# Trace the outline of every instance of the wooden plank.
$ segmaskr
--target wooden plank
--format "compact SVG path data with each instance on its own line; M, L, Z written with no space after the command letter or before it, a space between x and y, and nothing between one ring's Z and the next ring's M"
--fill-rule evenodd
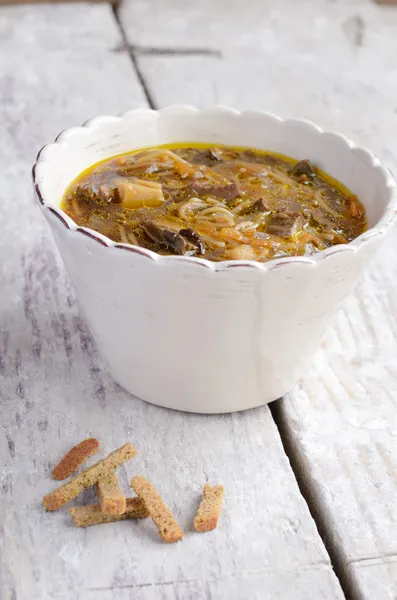
M309 118L326 127L342 131L357 141L374 149L392 169L397 167L397 127L395 37L397 9L380 7L367 0L344 2L282 0L276 3L270 0L250 3L250 10L244 11L235 3L206 1L183 8L178 0L162 5L161 0L153 0L150 4L137 0L122 4L120 15L130 43L138 47L137 59L151 94L157 103L228 104L241 108L263 108L287 116ZM397 371L394 363L397 352L397 259L395 234L372 264L355 293L345 304L301 384L283 401L279 410L283 432L303 478L307 479L320 524L355 598L392 598L397 594L396 547L395 525L396 521L397 418L395 408L397 397ZM201 48L222 54L222 58L194 51ZM197 55L185 55L189 49Z
M0 10L0 72L2 76L0 107L5 118L0 120L1 189L4 193L1 212L0 377L1 436L0 509L0 595L2 599L63 598L151 598L212 598L227 588L230 600L241 598L241 592L255 597L264 588L270 596L289 600L294 589L296 600L306 599L310 589L318 589L318 596L331 600L344 598L316 528L300 494L268 408L233 415L204 416L175 413L135 400L114 383L100 362L90 336L79 317L75 296L43 219L34 203L27 174L37 149L66 126L74 125L97 113L116 112L130 105L146 105L126 54L112 51L121 42L109 5L76 5L70 6L5 7ZM127 481L135 474L147 475L158 487L186 532L184 542L173 546L162 545L151 522L126 522L82 530L73 528L66 510L47 515L40 504L41 497L56 486L50 479L51 468L74 443L93 434L101 440L103 455L130 439L140 449L140 455L119 471L127 493ZM192 534L192 521L205 481L226 484L226 502L219 528L212 534ZM93 501L91 490L78 499L78 504Z

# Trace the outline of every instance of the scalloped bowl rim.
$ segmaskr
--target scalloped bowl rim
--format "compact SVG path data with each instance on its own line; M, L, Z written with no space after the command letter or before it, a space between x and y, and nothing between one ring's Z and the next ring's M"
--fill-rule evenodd
M397 183L391 171L383 165L374 152L355 143L343 134L327 131L307 119L284 119L270 112L257 110L241 111L223 106L216 106L200 109L187 105L171 105L158 110L148 109L131 109L118 116L104 115L93 117L78 127L74 127L63 130L55 139L53 143L43 146L39 152L32 170L33 185L39 202L43 210L49 211L68 229L89 237L104 246L128 251L143 256L152 261L159 263L189 263L204 267L216 272L222 271L237 267L248 267L267 271L293 264L314 266L330 256L347 252L356 252L369 240L379 235L385 235L397 220ZM369 167L381 171L385 186L389 191L389 200L380 220L372 227L347 244L339 244L318 252L309 257L297 256L276 258L262 263L256 261L232 260L213 262L202 258L170 255L161 255L139 246L117 242L92 229L79 226L60 208L45 199L37 179L37 171L46 160L46 155L59 145L66 146L71 136L83 135L93 129L97 129L104 123L117 122L141 115L164 114L205 114L212 116L228 114L240 118L256 116L288 124L298 123L303 124L321 134L331 134L341 139L353 152L356 148L369 159Z

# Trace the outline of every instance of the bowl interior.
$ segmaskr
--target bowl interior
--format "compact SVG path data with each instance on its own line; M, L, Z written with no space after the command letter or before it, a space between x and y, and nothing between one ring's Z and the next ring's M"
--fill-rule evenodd
M173 142L199 142L218 143L252 147L281 153L297 159L308 159L327 173L341 182L360 198L366 209L369 228L373 227L382 217L391 198L390 174L370 152L355 146L342 135L324 132L309 122L293 120L283 121L275 116L262 113L239 113L222 109L214 109L203 111L174 107L161 111L132 111L121 117L100 117L93 119L83 127L70 129L60 135L56 144L51 144L43 149L36 167L36 182L39 186L42 198L46 204L59 208L64 191L73 179L91 165L110 156L144 147Z

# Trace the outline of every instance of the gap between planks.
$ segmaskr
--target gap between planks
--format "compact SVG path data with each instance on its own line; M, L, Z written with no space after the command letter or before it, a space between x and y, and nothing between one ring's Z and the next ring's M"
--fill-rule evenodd
M209 56L221 59L223 54L219 49L215 49L200 47L193 48L183 47L155 47L131 44L128 39L121 20L118 13L121 2L117 0L113 3L113 13L123 41L121 45L114 52L120 52L127 51L130 57L134 69L144 92L147 101L150 107L154 110L158 107L155 102L154 98L147 81L139 64L138 56L145 56L157 57L168 56Z
M362 596L349 570L349 563L335 542L334 533L330 528L326 514L325 508L317 494L314 480L308 468L298 440L292 431L281 405L284 399L280 399L268 405L279 433L282 444L291 466L301 493L307 505L330 559L331 565L347 600L362 600Z
M124 29L118 14L118 3L112 7L115 20L120 32L121 37L123 41L122 46L116 49L119 51L126 49L130 57L135 72L144 92L147 101L151 109L156 109L156 107L152 94L141 70L133 47L129 45Z

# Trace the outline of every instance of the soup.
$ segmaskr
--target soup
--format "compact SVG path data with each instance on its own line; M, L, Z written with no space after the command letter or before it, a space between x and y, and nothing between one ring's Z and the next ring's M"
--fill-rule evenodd
M140 246L164 255L180 255L201 257L212 261L231 260L254 260L262 262L277 257L310 255L337 244L346 244L366 230L365 210L360 201L343 186L319 170L307 160L297 161L277 154L246 148L201 144L192 145L172 144L137 151L110 158L93 166L81 174L67 189L62 202L62 208L78 225L91 228L118 242Z

